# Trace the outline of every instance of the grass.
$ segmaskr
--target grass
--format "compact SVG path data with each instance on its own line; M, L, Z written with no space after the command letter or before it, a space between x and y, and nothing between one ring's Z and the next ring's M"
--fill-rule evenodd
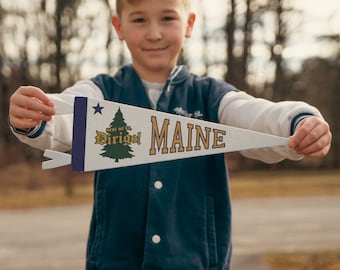
M60 206L73 205L88 204L92 202L93 192L92 185L81 185L76 187L75 187L71 196L67 195L64 187L51 187L35 190L9 190L0 193L0 209L23 209L43 207L49 207Z
M272 171L266 172L262 171L256 172L234 173L231 174L231 193L233 198L243 198L266 197L277 197L300 196L329 196L340 195L340 171Z
M263 257L263 262L269 266L276 270L340 270L340 250L337 251L321 252L313 252L283 253L272 254L268 254Z
M67 168L63 168L45 171L41 171L41 164L30 164L24 163L15 165L0 169L0 209L11 209L41 207L92 203L93 191L91 173L73 173ZM233 199L261 197L304 196L326 196L340 195L340 171L270 171L266 172L260 171L251 171L253 172L231 173L230 189Z
M53 170L43 171L40 164L25 164L16 164L0 170L0 209L17 209L43 207L47 207L82 204L87 204L92 203L93 194L92 179L92 174L88 173L84 174L76 173L72 173L67 167Z

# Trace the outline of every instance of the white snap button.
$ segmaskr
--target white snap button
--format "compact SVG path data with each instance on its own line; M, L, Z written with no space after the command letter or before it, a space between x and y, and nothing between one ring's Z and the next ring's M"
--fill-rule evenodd
M160 181L155 181L154 186L155 188L159 190L163 188L163 183Z
M152 242L155 244L159 244L161 240L160 236L156 234L157 235L153 235L152 238Z

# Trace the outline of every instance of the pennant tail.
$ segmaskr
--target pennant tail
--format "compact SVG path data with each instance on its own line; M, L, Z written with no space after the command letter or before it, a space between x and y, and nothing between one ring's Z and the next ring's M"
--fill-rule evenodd
M44 152L43 156L50 159L50 160L42 162L42 168L43 170L52 169L68 165L72 164L71 163L71 155L66 153L50 150L49 149ZM74 97L73 95L48 94L49 97L53 102L55 106L56 110L56 115L70 114L73 113L73 109Z
M52 160L44 161L42 164L42 169L44 170L56 168L68 165L72 164L71 163L71 155L66 153L59 152L51 150L45 150L44 155L44 157L51 159Z
M74 118L73 129L72 152L72 170L77 171L84 171L85 163L85 157L86 137L87 115L87 109L88 99L85 97L75 97L74 104Z
M278 136L244 129L233 127L228 127L228 143L226 147L225 152L243 151L264 148L287 147L288 143L288 139L283 137Z

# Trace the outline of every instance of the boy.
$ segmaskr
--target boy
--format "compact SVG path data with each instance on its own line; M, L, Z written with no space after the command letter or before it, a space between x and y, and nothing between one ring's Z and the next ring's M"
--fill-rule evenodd
M223 154L100 171L95 172L95 188L93 212L88 242L86 270L104 270L201 269L230 269L231 247L231 210L227 177ZM288 137L290 150L268 150L247 151L244 155L267 162L277 162L285 158L300 160L301 156L314 157L324 157L330 148L331 134L329 128L317 109L300 102L284 102L276 103L254 98L225 83L209 78L201 78L191 74L183 67L176 65L183 40L190 37L196 16L190 12L189 0L116 0L117 15L111 20L120 39L125 41L131 53L133 64L122 67L115 76L99 75L90 80L82 81L67 89L64 93L93 97L173 113L180 108L189 113L200 112L201 119ZM72 115L54 116L54 104L43 91L34 87L21 87L11 97L9 118L13 131L20 140L40 149L70 150L72 137Z

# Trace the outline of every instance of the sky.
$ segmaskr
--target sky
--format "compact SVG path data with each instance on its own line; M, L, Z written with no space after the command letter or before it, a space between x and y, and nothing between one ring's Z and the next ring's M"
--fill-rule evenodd
M312 43L316 36L327 34L336 34L340 35L340 0L295 0L297 1L292 1L296 7L304 12L302 19L302 24L290 44L291 48L287 53L287 56L293 56L297 57L302 54L306 57L317 55L322 56L329 56L329 51L328 51L317 43Z

